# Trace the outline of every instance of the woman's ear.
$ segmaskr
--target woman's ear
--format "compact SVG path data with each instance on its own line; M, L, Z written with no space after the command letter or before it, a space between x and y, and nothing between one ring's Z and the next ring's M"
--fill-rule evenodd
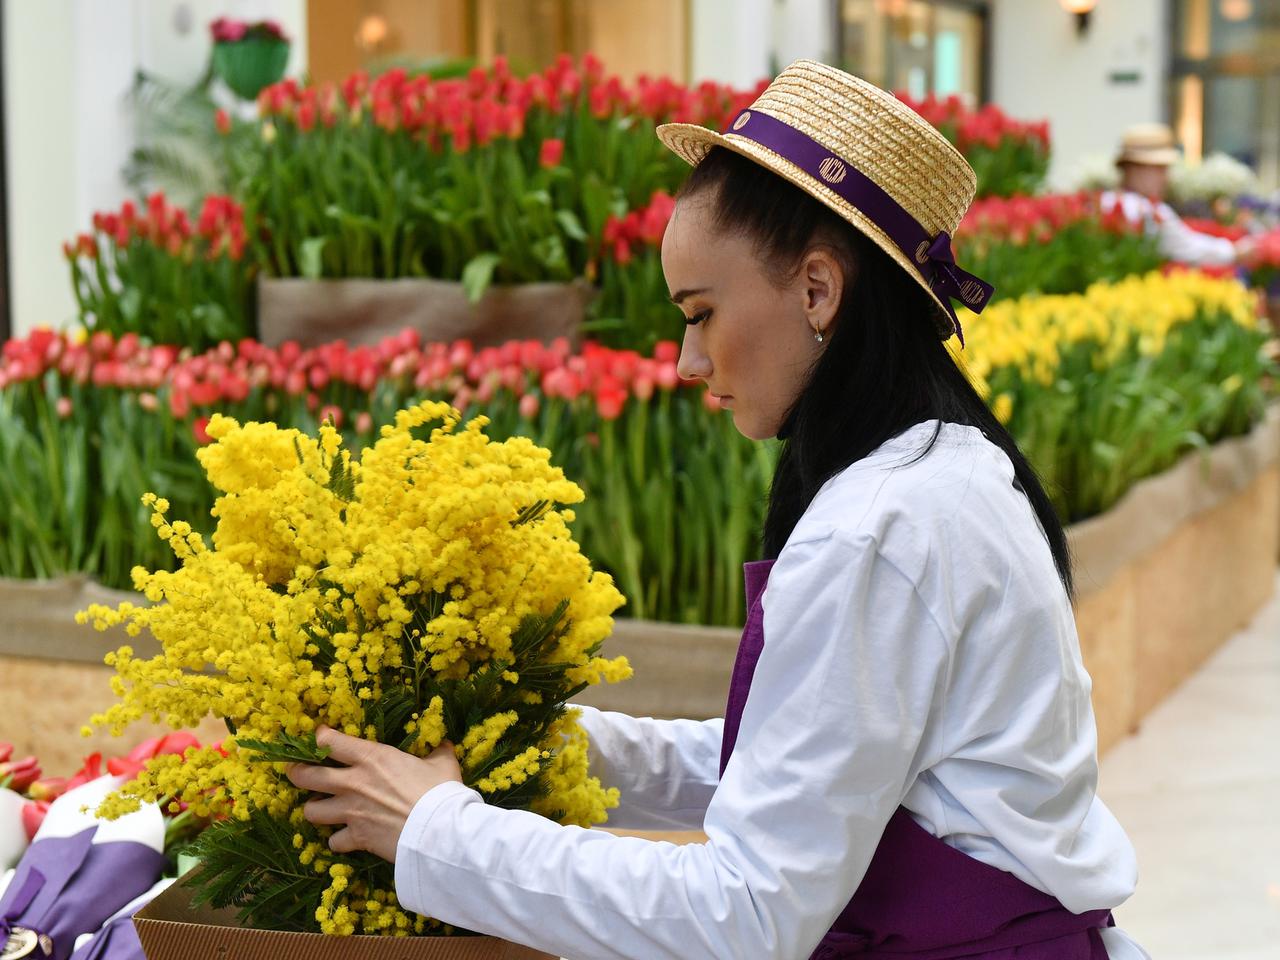
M831 247L823 246L810 250L803 261L799 278L803 295L803 307L807 323L816 332L827 333L835 324L846 282L851 282L852 278L846 275L846 269Z

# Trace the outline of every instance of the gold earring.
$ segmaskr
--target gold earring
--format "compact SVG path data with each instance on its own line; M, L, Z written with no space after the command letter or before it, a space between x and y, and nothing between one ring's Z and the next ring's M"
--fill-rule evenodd
M815 341L821 343L824 341L824 335L822 330L819 328L815 331L814 337Z

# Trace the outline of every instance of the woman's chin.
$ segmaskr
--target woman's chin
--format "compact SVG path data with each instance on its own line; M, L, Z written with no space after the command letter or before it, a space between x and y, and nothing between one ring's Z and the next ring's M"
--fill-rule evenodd
M776 437L779 425L769 425L761 423L758 418L753 418L749 413L733 408L731 412L735 427L741 435L748 439L758 441L770 439Z

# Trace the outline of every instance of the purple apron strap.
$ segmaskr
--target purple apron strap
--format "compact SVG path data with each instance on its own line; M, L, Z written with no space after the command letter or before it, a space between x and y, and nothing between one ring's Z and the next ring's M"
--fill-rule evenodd
M763 618L762 597L774 560L747 562L744 566L747 618L732 672L724 725L720 763L720 773L722 777L736 741L742 713L758 659L763 648Z
M813 953L810 960L959 960L1007 959L1016 955L1019 960L1107 960L1098 928L1115 923L1107 909L1072 915L1057 899L1034 888L1013 876L956 850L918 825L901 806L886 826L871 863L851 901ZM741 716L764 643L762 598L774 560L744 564L745 585L748 613L731 678L725 717L720 767L722 776L737 739Z

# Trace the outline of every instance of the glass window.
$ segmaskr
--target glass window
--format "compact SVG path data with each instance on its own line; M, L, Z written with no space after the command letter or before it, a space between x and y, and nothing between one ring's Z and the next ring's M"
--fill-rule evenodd
M1280 0L1178 0L1175 5L1174 50L1170 90L1172 117L1188 158L1194 161L1209 153L1222 151L1255 168L1268 188L1280 185Z
M904 90L917 99L931 93L944 97L954 94L973 105L985 99L985 76L987 4L962 0L841 0L839 10L841 66L889 90Z

